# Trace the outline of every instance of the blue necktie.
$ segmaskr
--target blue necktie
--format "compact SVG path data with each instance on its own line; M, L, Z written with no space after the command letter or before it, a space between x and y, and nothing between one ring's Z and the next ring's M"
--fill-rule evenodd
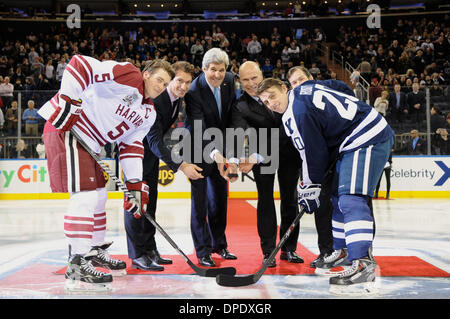
M216 100L217 105L219 113L219 117L221 118L221 102L220 98L219 89L217 86L215 89L214 87L214 96Z

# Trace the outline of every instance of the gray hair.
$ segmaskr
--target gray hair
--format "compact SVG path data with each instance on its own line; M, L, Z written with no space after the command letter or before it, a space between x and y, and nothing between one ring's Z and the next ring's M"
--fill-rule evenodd
M206 68L207 69L208 68L210 63L214 63L219 64L223 63L225 64L225 68L228 68L229 62L229 58L227 53L219 48L212 48L205 53L202 62L202 67Z

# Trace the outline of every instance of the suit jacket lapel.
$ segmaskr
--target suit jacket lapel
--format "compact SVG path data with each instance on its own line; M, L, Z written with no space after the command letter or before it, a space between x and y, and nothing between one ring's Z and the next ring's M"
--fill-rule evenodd
M256 112L273 121L274 120L274 116L268 108L264 105L256 100L246 93L243 94L246 94L247 102L252 111Z

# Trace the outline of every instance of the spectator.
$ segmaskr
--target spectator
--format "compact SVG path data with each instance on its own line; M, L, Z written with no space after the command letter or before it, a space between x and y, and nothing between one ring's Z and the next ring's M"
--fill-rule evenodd
M370 78L372 71L372 67L370 63L365 59L364 58L358 66L357 66L356 70L360 72L360 76L362 76L364 80L365 80L369 83L370 82Z
M443 128L442 128L437 132L439 133L438 138L436 151L437 151L436 155L450 155L450 144L448 136L448 130Z
M11 106L6 112L5 116L7 123L8 135L11 136L15 134L17 134L18 120L18 105L17 101L12 101Z
M58 84L59 85L62 79L63 73L66 67L67 63L65 57L62 57L58 62L56 70L55 78Z
M30 52L28 54L28 59L30 64L33 64L36 60L36 58L39 58L39 54L36 52L35 47L31 46L33 47L30 47Z
M283 67L286 68L287 68L288 64L290 61L290 57L287 44L286 46L285 44L281 53L281 62Z
M430 110L430 131L432 135L432 148L434 148L437 146L437 142L439 137L439 130L440 128L444 128L446 123L443 115L440 109L436 106L432 106Z
M2 83L0 85L0 96L2 99L4 105L9 105L13 99L14 87L14 85L10 83L10 78L7 76L5 76Z
M401 152L405 153L407 155L425 155L426 153L426 142L422 139L419 136L419 132L417 129L413 129L410 133L410 138L411 138L409 142L405 147L401 149Z
M3 131L5 120L3 112L1 108L0 109L0 136L3 136Z
M45 73L44 71L45 77L50 81L48 82L53 82L54 76L55 76L54 71L55 71L52 60L50 59L49 59L46 66L45 67Z
M376 98L380 97L383 90L382 86L380 86L380 85L377 78L375 76L372 80L371 85L369 88L369 104L372 106L374 106L374 101L375 103Z
M406 100L406 95L403 91L402 93L400 84L396 84L394 87L394 91L389 96L388 101L390 106L388 111L389 117L392 123L399 123L401 128L401 124L404 122L404 118L408 113L408 106Z
M309 71L314 78L317 78L317 75L321 73L320 69L318 68L316 63L312 63L312 65L310 69L309 70Z
M11 151L10 158L17 158L19 159L32 158L31 151L31 150L28 146L23 139L19 139L16 145Z
M450 114L449 112L446 116L446 120L445 127L449 132L450 128Z
M376 111L383 115L385 118L388 110L389 102L387 98L388 98L388 91L384 90L383 92L382 90L381 96L377 98L376 99L374 103L374 107Z
M412 59L414 67L414 71L418 74L423 73L423 72L425 68L426 64L425 60L423 56L423 51L419 49L420 50L417 50L416 54Z
M204 49L202 43L201 45L200 39L196 39L195 43L196 44L192 45L190 52L192 56L192 64L196 65L196 66L201 64L202 58L204 53Z
M264 77L271 77L273 76L273 72L274 68L272 64L271 63L270 59L266 58L265 61L265 63L262 68L263 73Z
M248 44L247 47L247 51L249 55L249 59L254 61L258 61L259 55L261 53L262 49L261 43L258 40L257 36L253 34L252 39Z
M443 91L441 87L440 87L438 83L434 82L433 83L430 89L430 96L443 96Z
M39 116L36 109L34 108L34 104L35 104L33 100L29 100L28 103L28 107L23 113L22 119L25 121L25 134L29 136L38 136L38 122Z
M425 96L423 92L419 90L419 84L417 83L413 83L412 88L412 92L408 93L407 98L407 102L409 110L409 113L412 119L417 123L424 119L424 115L425 100Z

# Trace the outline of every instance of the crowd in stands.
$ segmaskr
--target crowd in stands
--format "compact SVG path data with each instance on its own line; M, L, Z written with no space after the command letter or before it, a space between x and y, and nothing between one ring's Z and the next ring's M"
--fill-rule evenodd
M305 65L316 79L336 78L336 74L327 68L320 57L319 45L325 41L325 36L320 28L304 29L300 39L294 34L281 34L275 26L270 34L250 34L245 36L224 32L218 24L212 24L210 29L200 31L195 25L174 23L166 29L159 30L139 28L124 32L118 31L114 27L104 28L68 29L65 24L54 26L46 34L30 31L26 36L0 40L0 134L4 136L17 136L18 120L21 116L23 136L33 136L40 139L44 122L35 111L52 96L59 87L64 69L71 57L76 54L90 55L100 60L128 61L139 67L151 59L162 58L172 62L182 60L194 63L196 75L201 74L201 61L204 53L212 47L219 47L229 53L230 61L229 71L237 75L240 64L248 60L258 61L266 78L271 76L286 80L286 73L294 65ZM397 132L403 132L409 128L422 129L425 116L424 88L428 86L435 101L449 102L448 86L450 77L449 52L449 34L448 19L438 23L426 19L416 20L399 19L392 29L369 29L364 26L354 28L341 26L335 40L336 46L330 48L343 56L345 60L360 71L362 77L370 84L369 95L370 104L386 117ZM439 109L439 105L433 105L442 118L442 125L438 125L442 131L449 129L449 123L444 120L446 109ZM18 115L17 102L21 102L22 114ZM238 80L236 90L240 90Z
M446 14L442 22L424 18L418 20L400 19L393 25L377 29L370 29L365 26L359 26L355 28L341 26L336 41L336 46L332 48L347 62L360 73L360 83L368 86L368 92L367 101L384 116L397 133L403 133L415 131L426 131L427 127L426 117L426 88L429 88L431 111L434 117L434 124L431 131L433 135L432 144L432 154L440 154L446 152L441 140L447 141L447 133L449 129L450 97L449 87L450 81L450 35L449 18ZM412 154L405 146L397 150L405 154ZM427 154L427 147L421 149L421 154Z

